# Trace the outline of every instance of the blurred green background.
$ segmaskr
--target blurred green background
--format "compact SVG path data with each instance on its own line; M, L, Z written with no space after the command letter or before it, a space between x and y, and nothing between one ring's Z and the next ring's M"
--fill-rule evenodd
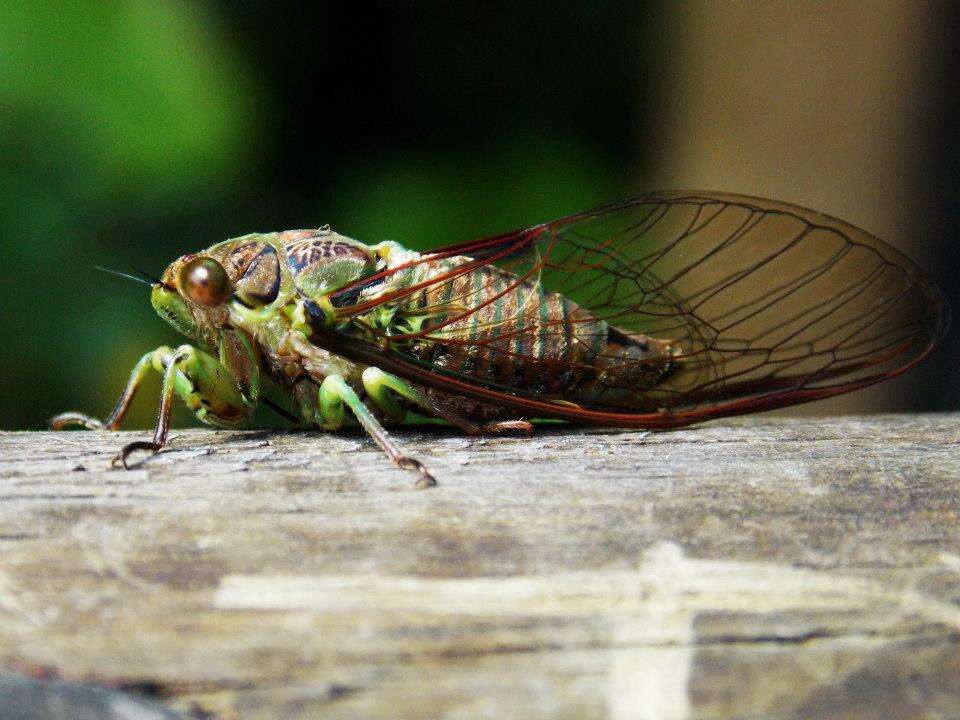
M157 273L176 256L243 233L327 224L368 243L390 238L420 249L527 225L647 189L680 139L656 133L664 114L676 113L683 88L676 85L672 5L613 2L560 8L551 3L413 4L170 2L100 2L41 3L6 0L0 7L0 229L5 274L0 293L5 339L0 361L2 428L39 428L54 413L77 408L102 417L109 412L133 362L147 349L179 339L150 309L146 288L94 271L95 265ZM931 258L955 295L955 250L957 167L939 162L937 207L943 219ZM899 408L957 407L952 370L944 352ZM157 382L151 378L131 412L129 427L151 425L155 411ZM957 146L953 123L935 141ZM763 193L764 187L719 189Z

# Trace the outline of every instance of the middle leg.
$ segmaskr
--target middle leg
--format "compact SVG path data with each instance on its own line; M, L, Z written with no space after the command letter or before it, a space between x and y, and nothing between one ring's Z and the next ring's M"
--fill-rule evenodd
M370 410L360 399L350 385L340 375L329 375L323 381L319 390L319 413L322 425L325 429L336 430L342 426L345 418L344 406L348 407L356 420L397 466L417 472L421 477L415 485L419 488L434 487L438 483L421 462L405 454L393 441L387 432Z

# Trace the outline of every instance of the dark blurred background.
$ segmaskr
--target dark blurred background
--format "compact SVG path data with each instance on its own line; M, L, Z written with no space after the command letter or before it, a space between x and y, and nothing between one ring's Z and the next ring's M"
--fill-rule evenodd
M959 223L956 10L950 5L923 3L596 3L577 8L548 3L461 3L105 2L94 0L54 3L7 0L0 7L0 240L4 251L1 427L38 428L53 413L77 408L102 416L110 411L133 363L146 349L180 340L150 309L146 288L97 272L93 265L158 272L176 256L246 232L331 225L367 243L390 238L423 249L538 222L614 198L665 187L693 187L771 196L836 214L887 239L933 271L959 308L956 240ZM921 369L876 390L811 408L819 412L958 408L960 390L951 361L960 356L957 330ZM150 379L131 413L130 427L152 424L158 382Z

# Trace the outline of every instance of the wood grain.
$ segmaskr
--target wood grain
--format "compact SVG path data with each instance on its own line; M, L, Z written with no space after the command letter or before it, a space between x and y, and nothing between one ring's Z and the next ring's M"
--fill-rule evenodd
M362 436L312 433L177 431L170 449L132 471L109 470L109 459L121 445L146 433L0 433L0 667L9 677L34 669L67 680L149 692L185 717L245 718L916 718L960 716L960 414L820 419L749 418L664 434L540 428L534 438L461 439L446 432L407 432L397 436L441 481L436 490L414 491L412 475L392 468Z

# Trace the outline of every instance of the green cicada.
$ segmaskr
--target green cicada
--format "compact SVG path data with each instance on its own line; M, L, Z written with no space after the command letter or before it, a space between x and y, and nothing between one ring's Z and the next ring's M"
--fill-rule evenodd
M139 360L112 414L103 422L76 412L56 416L50 425L117 429L143 376L153 368L163 376L159 416L153 440L125 445L114 461L124 465L133 450L160 451L167 437L171 404L178 394L202 422L227 428L246 422L268 386L287 395L303 422L333 430L357 421L397 465L419 473L419 486L435 484L426 467L397 448L383 426L437 418L469 434L532 430L529 417L633 428L668 428L819 399L869 385L906 370L930 352L947 327L948 309L937 287L905 257L859 228L811 211L773 201L713 193L675 193L640 197L524 229L420 254L389 240L369 246L326 228L246 235L176 259L152 286L151 301L158 314L195 344L153 349Z

